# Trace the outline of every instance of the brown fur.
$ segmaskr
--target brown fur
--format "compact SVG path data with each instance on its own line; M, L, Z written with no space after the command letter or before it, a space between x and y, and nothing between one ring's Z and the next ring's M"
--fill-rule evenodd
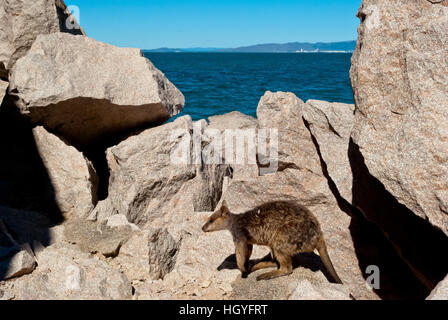
M278 269L258 276L256 280L266 280L291 274L293 270L292 263L293 256L299 253L312 252L317 249L325 266L336 282L342 283L335 270L328 255L324 239L319 223L312 213L305 207L292 201L278 201L264 204L243 214L237 215L231 213L225 202L209 219L203 227L204 232L227 230L231 232L235 246L238 267L245 277L251 271L278 266ZM261 245L270 247L273 257L273 261L262 261L248 270L248 262L252 252L253 245Z

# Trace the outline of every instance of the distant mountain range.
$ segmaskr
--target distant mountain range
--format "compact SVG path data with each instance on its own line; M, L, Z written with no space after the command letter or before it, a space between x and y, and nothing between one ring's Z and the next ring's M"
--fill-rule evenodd
M142 50L145 52L216 52L222 49L217 48L173 48L168 48L164 47L162 48L146 50Z
M148 50L143 50L146 52L213 52L258 53L284 53L307 52L354 52L356 45L356 41L343 41L345 42L317 43L305 43L295 42L283 44L277 44L273 43L234 48L189 48L187 49L163 48Z

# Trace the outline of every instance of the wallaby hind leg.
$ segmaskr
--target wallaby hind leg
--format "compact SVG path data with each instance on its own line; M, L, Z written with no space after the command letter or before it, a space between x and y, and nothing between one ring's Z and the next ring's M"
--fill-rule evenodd
M278 263L277 262L273 256L273 253L269 253L269 254L262 258L258 263L254 264L251 268L251 272L253 272L262 269L274 267L278 267Z
M317 248L322 261L325 266L327 270L333 278L333 280L337 283L342 284L341 280L337 274L328 254L326 245L324 240L322 239L319 244Z
M267 280L283 276L287 276L293 272L292 261L292 257L289 255L282 254L274 251L274 255L279 264L279 269L274 271L268 272L260 275L255 279L260 280Z
M253 272L262 269L270 268L274 267L278 267L277 262L275 261L262 261L252 266L251 271Z

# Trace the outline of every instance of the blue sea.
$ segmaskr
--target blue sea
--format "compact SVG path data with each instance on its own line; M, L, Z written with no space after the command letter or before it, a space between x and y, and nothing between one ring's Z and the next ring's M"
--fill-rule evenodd
M186 105L181 115L189 114L194 120L205 119L210 116L227 113L235 110L255 117L258 103L262 95L267 91L285 91L294 93L303 100L315 99L333 102L354 103L352 90L349 78L349 74L351 54L343 53L150 53L146 52L145 56L151 60L183 93L186 99Z

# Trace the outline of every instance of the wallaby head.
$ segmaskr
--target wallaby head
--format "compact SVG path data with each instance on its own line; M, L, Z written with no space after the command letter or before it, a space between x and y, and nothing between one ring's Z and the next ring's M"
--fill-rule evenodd
M210 216L208 220L204 225L202 229L205 232L210 232L226 230L229 228L229 218L231 214L229 209L228 208L226 201L223 201L221 207Z

